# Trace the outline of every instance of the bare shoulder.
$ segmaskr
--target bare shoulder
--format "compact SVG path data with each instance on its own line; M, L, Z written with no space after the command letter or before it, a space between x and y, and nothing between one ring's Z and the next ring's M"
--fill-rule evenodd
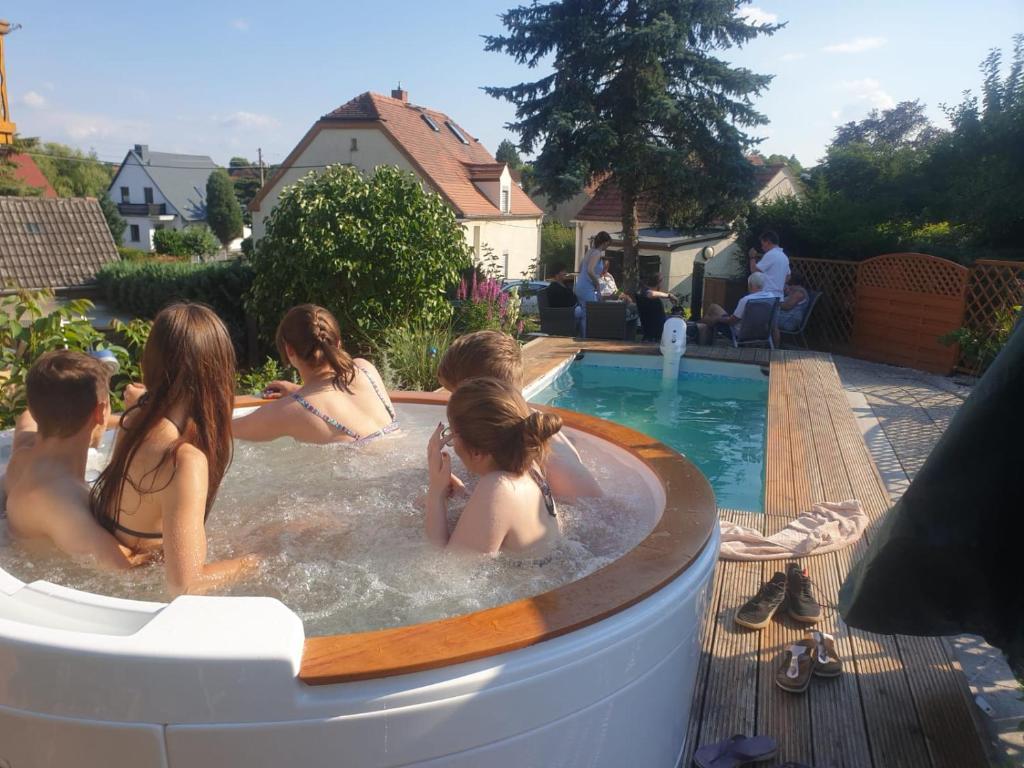
M197 472L208 473L208 460L206 455L197 447L189 443L184 443L178 448L176 460L177 471L187 472Z
M357 358L352 361L361 368L374 379L375 383L382 383L382 379L377 369L370 361L363 358Z

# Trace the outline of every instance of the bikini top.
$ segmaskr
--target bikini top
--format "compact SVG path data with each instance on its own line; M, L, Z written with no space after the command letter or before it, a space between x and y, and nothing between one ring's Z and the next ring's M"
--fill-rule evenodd
M550 516L557 517L557 509L553 495L547 482L536 468L531 468L529 471L531 477L537 484L541 491L545 506Z
M361 366L354 366L365 375L372 388L393 421L386 426L369 435L361 436L319 409L296 392L290 396L306 410L321 420L330 427L352 439L354 443L361 444L390 433L398 429L399 425L396 419L396 412L388 399L367 371Z

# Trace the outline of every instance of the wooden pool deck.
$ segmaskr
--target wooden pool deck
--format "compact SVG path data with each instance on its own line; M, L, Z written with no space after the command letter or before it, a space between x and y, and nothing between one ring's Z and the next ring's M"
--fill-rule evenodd
M802 637L802 627L778 617L762 632L743 629L732 622L737 608L778 570L784 570L784 562L746 563L720 561L717 567L681 767L688 768L695 747L740 733L769 735L779 742L778 760L759 764L767 767L794 760L818 768L972 768L990 765L974 722L965 681L941 639L879 635L847 627L835 610L827 607L819 628L835 635L845 672L837 679L815 678L805 695L788 694L774 686L774 675L786 645ZM722 517L772 534L816 501L858 498L872 521L865 539L840 552L800 559L812 578L822 606L836 605L839 587L853 563L861 557L890 500L858 428L830 356L813 352L697 347L687 349L687 356L770 365L765 512L757 514L720 509ZM650 352L652 346L546 337L525 347L526 381L534 380L580 349L635 353Z

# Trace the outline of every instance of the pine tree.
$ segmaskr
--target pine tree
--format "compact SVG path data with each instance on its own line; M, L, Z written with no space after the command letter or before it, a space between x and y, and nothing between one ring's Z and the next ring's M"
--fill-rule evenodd
M222 244L226 248L231 241L241 236L243 231L242 213L230 177L223 169L217 169L211 173L208 179L206 189L207 223Z
M655 210L658 221L691 228L717 220L730 220L745 207L752 193L753 173L744 153L758 142L741 129L767 123L750 101L770 84L771 77L732 66L715 55L717 51L743 44L763 34L773 34L781 25L748 23L740 13L747 0L702 3L691 0L562 0L516 7L500 16L509 34L486 37L486 50L507 53L532 68L551 60L552 75L514 86L485 88L490 95L513 102L517 106L516 120L506 126L520 137L519 146L526 154L541 146L535 164L535 186L554 203L568 199L594 178L607 177L621 192L626 281L633 284L637 276L637 205Z
M511 170L515 170L519 169L523 163L516 147L510 140L506 139L499 144L495 154L495 159L499 162L507 164Z

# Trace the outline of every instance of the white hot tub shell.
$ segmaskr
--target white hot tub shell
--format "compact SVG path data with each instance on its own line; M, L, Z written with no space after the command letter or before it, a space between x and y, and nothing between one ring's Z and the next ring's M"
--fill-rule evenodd
M136 602L88 594L40 581L27 585L0 570L0 768L107 768L111 766L201 768L282 766L379 768L405 766L523 768L527 766L674 767L682 750L718 545L716 526L687 568L646 598L601 620L525 648L422 671L326 685L308 685L299 678L305 640L301 620L277 599L253 597L179 597L169 604ZM656 474L631 454L609 445L648 480L657 505L665 506L665 488ZM597 439L580 432L582 442Z

